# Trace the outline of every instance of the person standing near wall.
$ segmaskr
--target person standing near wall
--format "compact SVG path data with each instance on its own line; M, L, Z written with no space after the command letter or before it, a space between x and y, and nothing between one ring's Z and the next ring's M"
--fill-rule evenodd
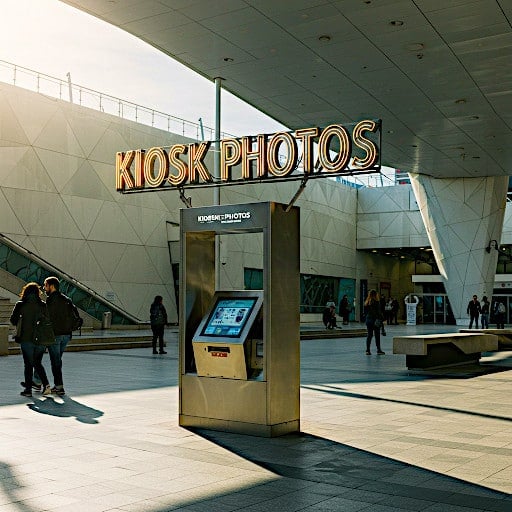
M347 296L348 295L344 295L340 303L339 311L339 315L342 317L343 325L348 325L349 323L349 316L352 308Z
M382 351L380 343L380 334L383 323L384 316L382 312L381 305L377 291L373 289L369 291L369 292L364 304L365 308L367 332L366 347L366 355L371 355L371 341L374 334L377 348L377 355L383 355L386 353Z
M499 329L504 329L505 318L506 308L504 304L501 301L497 300L494 304L494 314L496 321L498 330Z
M467 312L470 316L469 330L470 328L471 330L474 320L475 324L475 328L478 329L478 320L481 309L480 303L477 299L477 296L474 294L472 299L468 304L467 308Z
M150 321L153 334L152 344L153 354L164 354L168 353L164 349L164 330L167 323L167 313L165 308L163 305L163 296L156 295L150 309ZM159 343L159 353L156 348L157 339Z
M486 295L482 297L481 308L481 325L482 329L488 329L489 327L489 320L490 304Z

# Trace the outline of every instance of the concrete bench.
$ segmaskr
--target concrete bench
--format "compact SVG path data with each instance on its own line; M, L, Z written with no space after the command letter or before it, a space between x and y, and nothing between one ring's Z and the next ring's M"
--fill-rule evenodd
M512 329L499 329L491 328L489 329L460 329L459 332L462 333L479 333L496 335L498 338L498 350L512 350Z
M482 352L498 350L498 337L492 334L474 333L447 333L443 334L435 334L393 337L393 354L406 354L406 364L409 369L431 369L470 363L479 361Z

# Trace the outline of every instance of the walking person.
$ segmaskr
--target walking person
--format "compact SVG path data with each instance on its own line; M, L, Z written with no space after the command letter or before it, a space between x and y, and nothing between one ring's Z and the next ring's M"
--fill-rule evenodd
M168 353L164 349L164 330L167 323L167 313L163 303L163 296L156 295L150 309L150 321L153 334L152 343L153 354L164 354ZM158 353L156 347L157 343L157 339L159 343L159 351Z
M488 329L489 327L489 320L490 304L486 295L482 297L481 308L481 325L482 329Z
M43 396L51 394L51 389L45 369L42 364L42 358L46 347L42 344L36 344L36 324L39 322L48 318L47 307L40 297L40 289L38 284L34 282L30 282L23 287L20 294L21 300L16 303L13 309L10 319L11 324L17 327L15 341L19 343L21 348L24 364L24 380L23 385L24 389L20 394L25 397L32 397L32 381L34 369L37 371L42 383L42 392Z
M471 330L474 320L475 324L475 328L478 329L478 320L481 309L480 303L477 299L477 295L473 295L472 300L468 304L467 308L467 312L470 316L469 330L470 328Z
M365 321L367 328L366 351L366 355L371 355L371 341L374 334L378 355L383 355L386 353L382 351L380 343L380 334L383 323L384 316L381 307L378 294L376 290L372 289L369 292L364 304L366 317Z
M60 396L65 395L63 380L62 365L62 356L66 348L72 337L72 332L76 327L77 322L82 323L76 307L70 298L60 292L60 281L56 276L51 276L44 280L43 288L47 298L46 304L55 335L55 344L48 348L54 380L54 386L51 392Z

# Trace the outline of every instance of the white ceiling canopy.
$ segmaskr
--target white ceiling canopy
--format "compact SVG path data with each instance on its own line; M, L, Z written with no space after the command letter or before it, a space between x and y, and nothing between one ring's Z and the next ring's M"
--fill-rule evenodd
M382 164L439 178L512 175L512 0L61 0L131 33L208 78L222 77L224 88L292 129L369 119L382 119Z

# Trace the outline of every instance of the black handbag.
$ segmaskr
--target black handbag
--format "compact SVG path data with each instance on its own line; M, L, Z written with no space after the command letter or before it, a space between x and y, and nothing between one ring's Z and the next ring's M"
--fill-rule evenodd
M22 325L23 315L20 314L18 320L16 324L16 332L14 338L18 343L21 338L22 329Z
M52 324L49 317L46 309L46 305L42 305L41 309L41 313L40 317L36 323L34 331L34 344L48 346L55 344L55 336Z

